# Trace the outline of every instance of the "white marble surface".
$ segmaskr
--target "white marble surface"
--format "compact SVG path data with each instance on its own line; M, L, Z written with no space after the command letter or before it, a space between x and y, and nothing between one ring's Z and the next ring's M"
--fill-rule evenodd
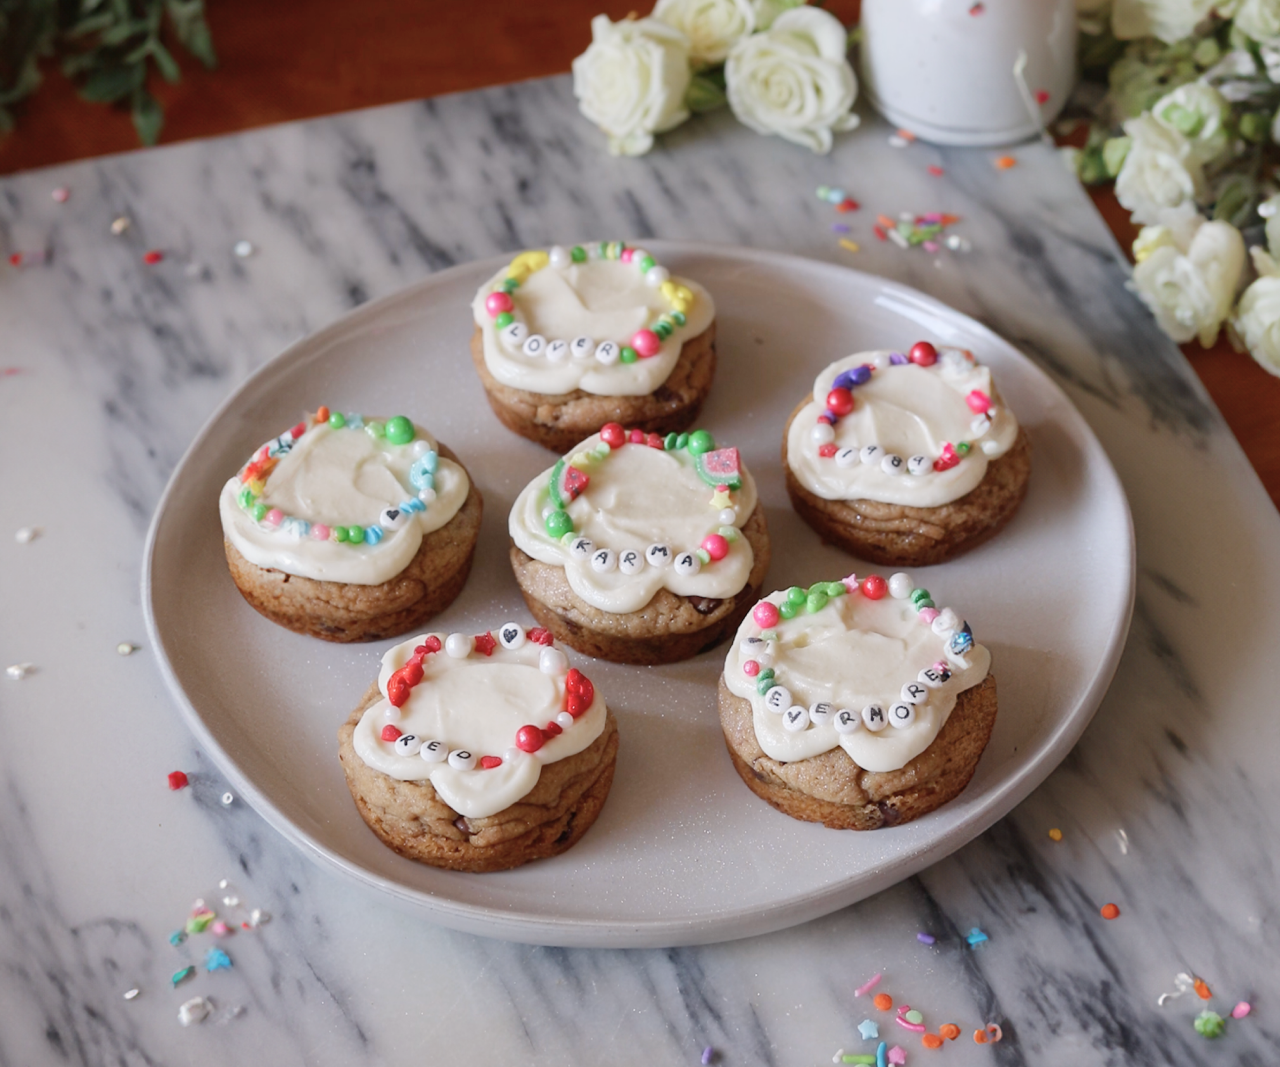
M6 252L49 249L48 262L0 273L0 376L0 660L37 666L23 681L0 681L0 1063L694 1064L708 1045L724 1064L826 1064L835 1050L875 1051L855 1029L870 1007L852 991L878 970L885 989L966 1033L936 1054L893 1025L910 1063L1111 1065L1273 1064L1280 1060L1276 1007L1280 730L1274 711L1279 671L1267 609L1280 597L1280 520L1187 366L1123 290L1125 271L1099 218L1049 149L1023 146L1015 170L996 172L988 152L889 147L885 127L869 121L825 159L753 135L722 116L692 122L643 161L612 160L572 108L567 79L554 79L54 169L0 180L0 239ZM239 801L222 806L223 783L176 716L147 648L122 658L116 643L142 640L138 561L148 520L169 473L207 413L252 367L349 308L458 261L561 239L566 233L707 240L780 249L848 263L921 287L1000 331L1059 379L1106 446L1131 497L1139 551L1138 602L1129 646L1107 701L1071 758L1012 815L946 861L869 901L788 932L730 944L668 951L572 951L512 945L440 930L313 866ZM273 920L226 943L236 966L169 988L169 975L213 944L208 934L171 948L166 937L224 877ZM870 237L871 214L953 210L973 248L967 255L908 253ZM1213 1044L1194 1033L1195 994L1156 1007L1180 970L1205 978L1223 1015L1241 998L1256 1008ZM812 196L819 183L844 184L864 207L843 217ZM209 1022L183 1030L176 1007L201 992L217 1004ZM1004 1026L1004 1041L980 1048L967 1035L988 1019ZM828 226L848 221L863 252L840 250ZM177 767L191 774L191 789L170 794L163 777ZM962 935L977 924L991 940L971 950ZM1107 900L1124 911L1114 923L1097 916ZM12 538L25 525L44 531L26 545ZM244 237L258 249L244 260L231 247ZM119 214L133 221L122 237L108 229ZM153 246L167 253L154 267L140 259ZM940 936L930 949L914 939L922 928Z

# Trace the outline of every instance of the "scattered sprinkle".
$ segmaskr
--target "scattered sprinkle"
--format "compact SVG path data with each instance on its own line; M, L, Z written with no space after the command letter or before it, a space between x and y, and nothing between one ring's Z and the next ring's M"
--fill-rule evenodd
M967 252L971 249L971 245L969 241L957 234L951 234L946 238L945 245L950 250L960 252Z
M841 238L838 243L842 248L855 253L860 251L860 246L855 242L846 238Z
M1230 1013L1232 1018L1241 1019L1249 1015L1252 1009L1250 1003L1241 1001L1235 1006Z
M848 225L841 223L835 223L830 226L833 233L849 233L851 229Z
M887 1060L889 1064L902 1065L906 1064L906 1054L904 1049L900 1046L896 1045L888 1049L887 1056Z
M1202 979L1196 978L1193 983L1193 987L1198 997L1203 1000L1211 1000L1212 994L1207 984Z
M183 789L189 785L189 780L187 775L181 771L176 771L168 773L168 788L173 791Z
M923 1046L930 1049L934 1049L942 1047L943 1043L943 1037L929 1033L924 1033L921 1039Z
M923 931L917 933L916 938L918 942L928 945L933 945L936 941L935 936Z
M892 996L886 993L878 993L873 999L873 1005L877 1010L886 1011L893 1007L893 1000Z
M989 940L989 936L978 927L973 927L966 936L967 943L972 947Z
M878 1025L874 1020L868 1019L864 1019L857 1028L861 1037L865 1040L875 1039L879 1037Z
M164 258L164 252L154 249L146 252L143 256L143 262L148 265L152 265L160 263Z
M51 195L53 200L58 203L64 203L70 198L70 190L65 187L58 187L52 190Z
M930 165L927 167L927 171L931 176L940 177L945 174L945 170L941 167L937 165Z
M1127 855L1129 850L1129 844L1127 834L1125 830L1121 827L1116 833L1119 849L1122 855Z
M1051 95L1047 90L1039 89L1034 94L1037 104L1042 105L1046 104L1050 100Z
M936 253L940 247L937 242L930 240L922 241L922 247L931 254ZM934 265L941 265L938 263Z
M203 933L216 918L216 913L204 906L202 902L197 902L185 925L185 929L188 934L196 934Z
M715 1055L715 1051L712 1046L708 1046L703 1049L700 1062L705 1067L713 1062Z
M227 791L220 797L221 804L225 807L231 806L234 802L235 798L233 792Z
M876 237L881 241L887 240L887 232L881 226L877 225L873 227L873 231Z
M206 971L211 973L217 970L224 969L231 969L233 965L231 959L225 951L217 947L213 947L208 950L205 959L205 963Z
M881 1041L878 1046L876 1052L876 1067L887 1067L887 1042Z
M985 5L981 2L976 2L971 5L969 9L969 14L972 16L981 16L985 11Z
M888 137L888 144L892 147L901 149L906 147L911 143L908 139L896 134Z
M14 664L7 667L5 672L7 677L12 680L18 681L23 679L36 671L35 665L29 662Z
M914 133L904 128L900 128L896 131L896 135L909 143L913 142L917 139Z
M1225 1030L1225 1020L1217 1013L1210 1010L1204 1010L1196 1017L1193 1024L1197 1033L1206 1038L1211 1039L1218 1038Z
M120 235L126 232L129 228L131 224L131 220L125 216L120 216L113 220L110 226L110 230L113 235Z
M212 1011L213 1005L206 997L195 997L182 1004L179 1010L178 1019L181 1025L185 1027L195 1023L203 1022Z
M173 973L171 977L172 985L175 987L195 973L195 967L192 965L188 965Z
M1061 830L1055 827L1048 830L1048 835L1050 839L1056 842L1060 842L1063 838Z
M956 1040L959 1036L961 1032L959 1025L948 1023L939 1027L939 1034L944 1038L948 1040Z
M1175 992L1164 993L1159 996L1157 1001L1157 1005L1162 1007L1167 1000L1179 998L1193 988L1194 982L1193 978L1189 974L1183 973L1179 973L1174 980L1175 988Z
M921 1024L923 1021L923 1015L919 1010L911 1009L904 1005L901 1011L906 1022L913 1024Z
M116 647L116 651L121 656L129 656L141 647L130 642L120 642Z
M168 940L171 945L175 947L183 943L187 939L187 935L185 931L180 929L173 932L169 935Z
M890 240L901 248L906 249L910 247L908 240L897 228L887 230L887 234Z
M255 248L253 244L247 240L240 240L234 245L233 250L235 255L240 258L246 258L254 254Z
M1118 906L1113 903L1107 903L1100 909L1100 913L1103 918L1109 920L1113 920L1119 917L1120 913Z
M38 538L42 532L42 528L30 526L26 526L18 529L15 533L15 542L22 544L26 544Z
M1005 155L996 158L993 162L993 164L997 170L1007 170L1017 166L1017 159L1011 156Z
M882 977L882 973L878 972L856 989L854 993L855 997L859 997L867 993L879 983Z
M871 1065L876 1062L876 1056L869 1054L847 1054L844 1049L839 1049L833 1058L833 1063L838 1064L856 1064Z
M228 936L234 933L234 930L230 927L223 920L219 919L213 923L210 929L215 936L222 937Z
M123 994L123 998L127 1001L131 1001L137 998L140 994L140 990L137 986L128 990Z
M35 250L24 252L14 252L9 257L10 264L15 267L19 267L37 265L45 262L47 257L45 250Z
M253 909L250 914L248 925L251 929L264 924L270 921L271 917L269 913L261 909Z

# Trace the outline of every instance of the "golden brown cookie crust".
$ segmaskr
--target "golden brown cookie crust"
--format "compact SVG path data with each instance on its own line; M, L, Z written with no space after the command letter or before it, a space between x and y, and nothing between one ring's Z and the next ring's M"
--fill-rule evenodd
M563 454L610 422L657 433L683 432L692 428L709 391L716 367L715 322L684 344L669 377L652 393L640 396L600 396L579 390L557 395L535 393L506 386L493 377L485 362L482 331L477 325L471 339L471 355L493 412L510 430L556 452Z
M513 544L510 555L515 576L531 614L561 642L587 655L625 664L656 665L690 658L720 642L726 635L735 632L748 611L759 599L761 586L770 561L770 544L763 510L758 504L741 531L753 548L754 562L745 587L732 597L714 601L704 598L680 597L663 588L639 611L623 614L609 613L586 603L574 593L561 567L535 560Z
M367 766L354 751L352 737L363 712L382 697L375 682L339 731L339 756L350 791L363 820L386 845L404 857L435 867L472 872L505 870L541 858L557 855L572 847L596 820L607 798L614 775L618 745L617 719L609 710L602 733L588 748L563 760L544 766L534 790L501 812L482 818L463 817L440 799L430 781L402 782Z
M920 566L942 563L968 551L994 536L1010 521L1026 495L1031 467L1031 446L1025 428L1021 428L1011 450L990 463L982 481L971 492L953 502L932 508L921 508L863 500L833 501L821 498L802 485L790 469L787 455L790 424L810 401L806 397L792 413L783 434L782 457L788 493L796 512L826 541L862 559L886 566Z
M951 714L932 744L898 771L872 772L861 769L841 747L805 760L785 764L768 757L759 745L754 728L751 702L730 692L722 674L718 693L719 711L727 747L736 772L755 794L792 818L821 823L830 828L866 830L908 822L930 812L957 796L969 783L993 730L997 709L995 678L989 674L980 684L961 693Z
M459 595L467 579L480 529L483 506L479 492L469 474L470 488L461 508L446 525L425 535L417 553L401 572L380 585L360 585L311 579L252 564L224 537L224 547L232 578L246 601L267 619L296 632L338 643L376 641L410 632L447 607ZM439 455L458 463L457 457L445 445L438 445Z

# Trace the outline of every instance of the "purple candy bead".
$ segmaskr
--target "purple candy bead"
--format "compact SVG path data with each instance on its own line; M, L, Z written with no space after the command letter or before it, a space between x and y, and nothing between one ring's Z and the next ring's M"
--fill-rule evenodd
M869 381L872 375L872 368L868 365L864 364L857 367L847 373L853 385L862 385Z
M922 943L927 945L931 945L935 943L936 939L934 936L924 932L917 933L917 940Z
M895 353L890 354L890 363L893 365L902 365L909 362L907 358L900 353Z
M838 422L838 416L828 410L818 416L818 421L824 421L833 426Z

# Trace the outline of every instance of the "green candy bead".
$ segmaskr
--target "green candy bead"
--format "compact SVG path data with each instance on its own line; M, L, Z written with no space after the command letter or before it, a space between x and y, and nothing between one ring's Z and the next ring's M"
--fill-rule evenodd
M509 277L502 282L502 289L509 294L519 287L519 282L517 278Z
M558 540L568 533L573 532L573 521L565 511L555 510L548 515L545 520L545 530L551 538Z
M647 255L639 261L639 268L642 273L647 271L656 266L656 262L652 256Z
M774 668L767 668L762 670L758 676L758 682L764 682L771 681L776 675Z
M784 619L791 619L796 615L799 608L797 604L786 602L779 607L779 615Z
M794 585L787 590L787 602L795 605L799 605L804 603L807 597L807 591L802 588Z
M602 259L608 258L609 241L608 243L603 241L599 243L599 254Z
M252 506L255 498L253 492L248 488L243 488L238 497L238 502L241 507L246 510Z
M680 311L676 310L669 313L671 317L678 326L684 326L687 321L686 315Z
M739 536L737 528L732 526L720 526L717 532L729 542L733 543L737 541Z
M817 582L810 586L807 591L810 596L816 593L821 593L825 594L827 583L825 582Z
M415 430L411 421L406 416L395 416L386 422L384 430L385 436L390 444L399 445L409 444L414 438Z
M826 582L823 590L829 598L834 598L847 595L848 590L842 582Z
M669 451L676 449L679 436L677 433L673 432L666 435L664 442L664 449Z
M342 526L334 526L332 530L334 540L339 543L345 543L348 539L348 532L346 527Z
M663 323L659 322L653 326L653 331L661 340L665 340L671 335L672 328Z
M829 599L825 593L821 592L813 592L807 597L806 604L806 611L811 614L818 612L827 605Z
M917 612L930 608L936 607L935 602L929 598L925 598L915 604Z
M923 1016L921 1012L914 1009L912 1009L904 1014L905 1021L914 1024L919 1024L923 1022Z
M348 542L355 544L363 543L364 539L364 528L359 525L352 525L347 528Z
M570 251L571 260L576 263L581 263L586 261L588 257L586 250L581 246L574 246Z
M713 451L715 447L714 437L706 430L698 430L690 434L687 444L688 451L694 456Z
M269 510L265 504L259 503L253 507L252 513L255 520L261 522Z
M676 448L681 449L687 447L689 440L689 434L685 433L680 433L677 438Z
M775 630L770 629L761 632L760 637L767 642L777 640L777 634ZM770 669L770 674L772 677L772 672Z
M711 561L711 557L708 551L702 548L698 548L695 552L695 555L699 558L703 565L708 565Z
M956 445L956 450L958 454L963 455L967 454L971 449L972 445L968 442L961 442Z
M495 325L498 329L502 329L510 325L514 320L514 315L509 312L500 312L495 318Z
M364 428L367 434L376 439L381 438L384 434L385 427L383 423L377 420L373 420L365 424Z
M634 348L630 346L622 346L620 353L620 362L624 364L630 364L636 362L638 358L638 354Z
M930 598L930 594L928 590L923 588L917 588L912 590L910 597L913 604L917 603L921 600Z
M347 422L345 415L338 411L332 411L328 420L328 425L335 430L345 427Z
M1225 1026L1225 1021L1219 1014L1210 1010L1204 1010L1196 1017L1193 1024L1196 1031L1200 1035L1211 1039L1216 1038L1224 1032Z

